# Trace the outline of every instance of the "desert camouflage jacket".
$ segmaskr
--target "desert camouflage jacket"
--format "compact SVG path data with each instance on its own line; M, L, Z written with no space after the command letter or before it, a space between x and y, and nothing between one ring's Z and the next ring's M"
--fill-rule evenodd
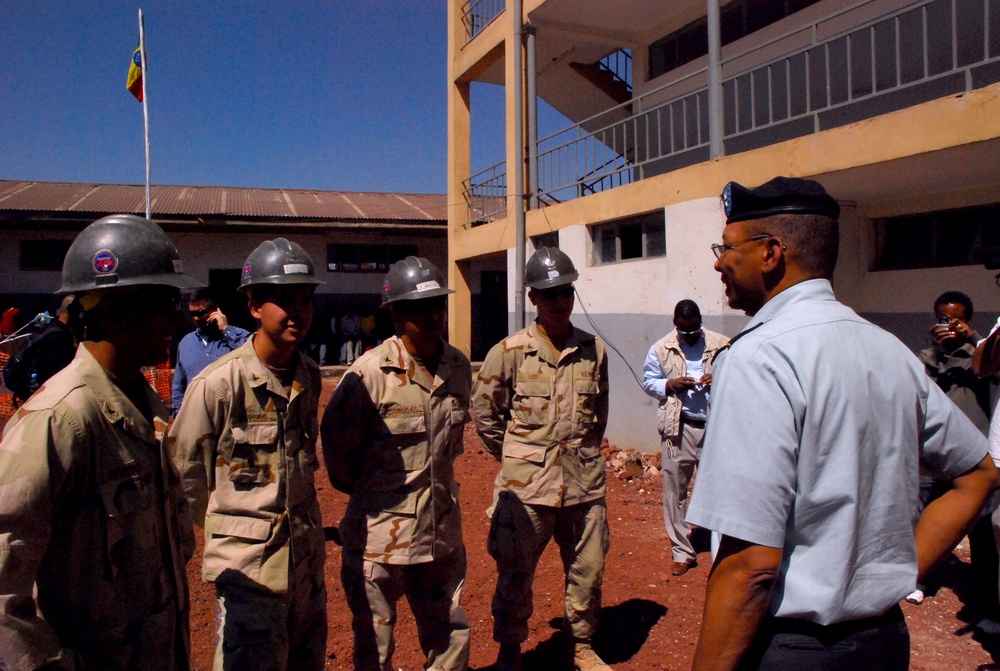
M257 357L252 340L209 366L190 383L180 410L169 432L169 446L193 511L195 522L205 528L204 579L212 583L224 574L233 572L281 594L289 589L289 571L307 563L321 571L325 553L322 523L314 483L317 468L318 404L322 381L317 365L304 355L296 356L290 395Z
M496 482L496 490L510 490L526 503L551 506L566 506L602 498L605 493L605 469L600 450L608 415L608 366L604 344L589 333L574 328L563 352L556 351L551 343L538 333L537 323L506 338L490 350L479 372L473 390L472 406L477 429L486 449L502 463Z
M364 355L347 371L326 408L322 425L324 460L333 486L352 495L340 531L346 551L363 551L366 559L379 563L398 564L420 563L464 551L457 484L454 477L453 462L463 450L463 428L467 420L472 368L466 356L448 344L433 377L408 354L398 337L393 337Z
M169 412L144 380L137 381L153 418L151 424L109 377L85 346L81 346L72 362L43 385L6 426L0 450L0 669L64 669L176 671L188 668L188 598L185 566L195 550L188 506L163 444Z

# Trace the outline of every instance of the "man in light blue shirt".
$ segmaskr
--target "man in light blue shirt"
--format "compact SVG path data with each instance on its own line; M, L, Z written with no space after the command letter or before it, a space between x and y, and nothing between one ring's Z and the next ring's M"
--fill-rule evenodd
M705 428L712 375L712 358L727 340L725 336L703 328L700 308L693 300L685 299L675 305L673 321L675 329L655 343L648 352L644 366L643 387L647 394L658 399L657 428L661 438L661 466L663 478L663 512L665 527L670 540L673 560L672 574L679 577L695 564L696 554L691 541L691 528L684 520L689 485L699 462Z
M695 670L760 669L908 669L909 637L898 602L959 542L998 483L983 435L924 372L922 364L895 338L836 301L830 284L839 245L837 202L815 181L778 177L754 190L730 182L723 195L727 219L722 244L713 246L729 305L753 316L747 326L715 360L710 417L700 469L688 513L688 522L713 530L720 538L708 584L702 628L694 663ZM954 486L927 507L917 521L918 474L922 468Z
M172 415L176 418L189 382L209 364L243 345L251 334L244 329L230 325L224 313L219 309L216 298L209 288L195 290L189 301L189 313L196 330L183 337L178 345L176 364L172 380Z

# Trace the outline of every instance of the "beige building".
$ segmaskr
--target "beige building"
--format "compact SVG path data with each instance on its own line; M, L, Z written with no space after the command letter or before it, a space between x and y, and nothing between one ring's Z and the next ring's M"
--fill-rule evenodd
M994 0L631 0L449 0L449 204L448 230L449 282L458 291L450 305L451 342L476 359L515 325L523 263L517 249L518 225L523 219L528 255L537 244L558 244L581 270L575 324L594 331L582 309L625 359L611 353L612 389L608 438L622 446L657 449L653 403L632 379L628 367L640 374L647 347L671 328L670 315L677 300L690 297L700 303L707 327L734 335L747 318L727 308L708 245L719 240L724 222L718 196L730 179L752 187L780 174L818 179L842 203L842 249L835 284L839 298L916 349L927 345L932 300L944 290L965 290L976 304L974 326L987 331L1000 308L1000 290L978 259L979 248L1000 244L1000 7ZM473 174L471 139L476 136L475 88L503 86L505 155L495 157L496 164ZM537 101L567 118L564 130L538 129Z
M214 288L231 322L254 329L245 298L236 293L244 260L264 240L282 236L298 242L312 258L318 278L325 283L317 289L312 338L324 338L329 319L347 310L377 312L383 280L390 264L410 254L423 256L442 266L447 262L446 205L444 195L328 191L295 189L153 185L151 203L152 219L166 231L178 248L188 275ZM44 310L55 311L60 299L52 294L59 288L63 256L78 232L101 216L117 213L145 214L145 187L137 185L47 182L0 180L0 292L0 311L15 305L28 317Z

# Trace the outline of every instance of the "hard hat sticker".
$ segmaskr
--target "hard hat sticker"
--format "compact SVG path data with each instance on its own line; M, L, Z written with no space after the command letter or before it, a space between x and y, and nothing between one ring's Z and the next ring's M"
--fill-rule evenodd
M417 291L425 291L435 289L439 289L440 285L437 281L431 280L432 281L422 282L417 284L416 287Z
M113 273L116 269L118 264L118 260L114 253L106 249L102 249L95 253L93 260L93 267L96 273L103 275Z
M559 277L559 272L556 270L549 270L547 273L548 277L551 279Z
M183 265L181 259L175 259L171 262L173 263L174 272L179 274L183 273Z
M289 264L284 264L283 267L284 272L286 275L297 274L308 274L308 267L306 264L296 263Z
M250 275L252 266L250 262L249 261L244 264L242 273L243 277L247 277Z

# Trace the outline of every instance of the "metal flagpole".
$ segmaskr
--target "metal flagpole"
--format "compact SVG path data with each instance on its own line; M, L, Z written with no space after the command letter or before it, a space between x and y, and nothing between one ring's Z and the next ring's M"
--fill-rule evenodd
M142 75L142 102L144 118L145 169L145 188L146 218L151 220L151 200L150 177L151 173L150 150L150 135L149 126L147 85L148 73L146 59L146 52L143 15L140 7L138 12L139 24L140 51Z

